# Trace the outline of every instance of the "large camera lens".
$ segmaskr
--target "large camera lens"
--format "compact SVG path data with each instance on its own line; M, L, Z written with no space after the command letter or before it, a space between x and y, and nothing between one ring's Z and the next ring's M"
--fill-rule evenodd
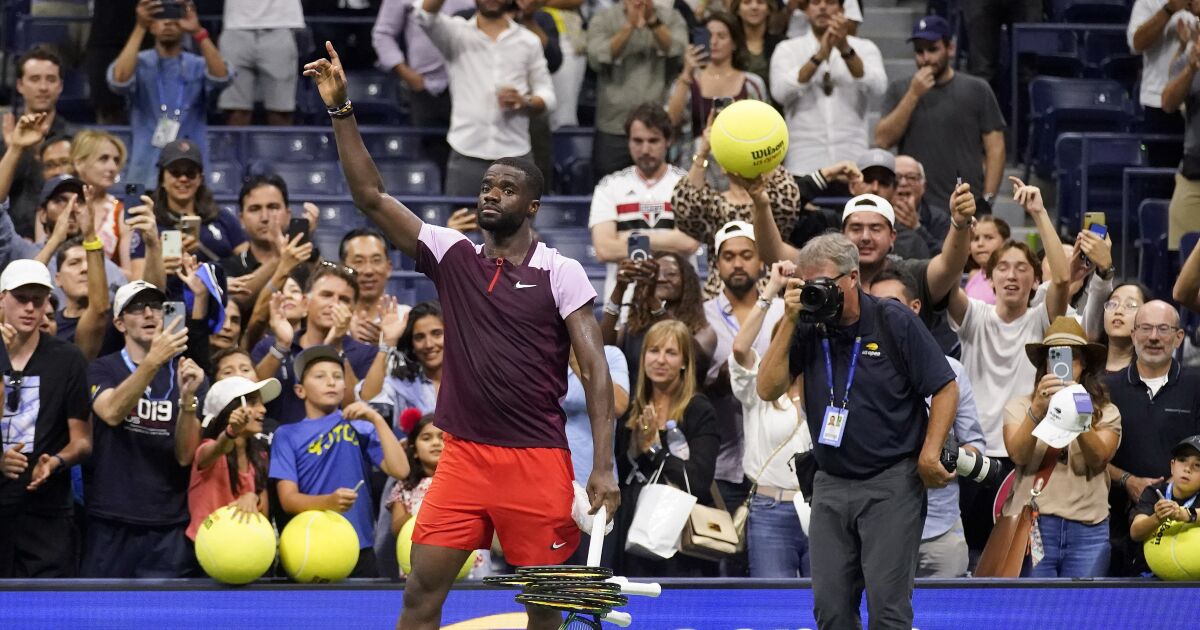
M802 287L800 295L801 306L807 310L816 310L821 308L827 302L829 289L825 285L809 283Z

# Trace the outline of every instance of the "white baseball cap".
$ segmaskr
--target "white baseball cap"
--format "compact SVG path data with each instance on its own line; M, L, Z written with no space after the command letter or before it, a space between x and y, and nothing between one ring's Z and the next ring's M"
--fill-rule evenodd
M844 224L851 214L858 212L873 212L881 215L886 218L890 226L894 228L895 220L895 212L890 202L883 198L875 194L865 193L852 198L845 204L841 222Z
M715 234L714 252L719 255L723 243L733 238L740 237L744 237L748 238L752 241L756 241L753 226L749 223L744 221L736 220L727 223L719 230Z
M1046 416L1032 431L1032 435L1055 448L1064 448L1081 433L1087 430L1091 425L1094 408L1090 395L1081 384L1074 384L1055 393L1050 399Z
M23 286L32 285L42 286L52 290L54 289L48 268L40 261L29 259L18 259L10 262L0 274L0 291L9 291Z
M256 382L240 376L231 376L216 382L209 389L205 397L203 411L204 420L202 426L206 427L215 418L231 403L243 396L259 392L263 402L267 403L278 397L281 392L281 384L275 377Z
M118 289L115 295L113 313L119 316L130 302L137 296L143 292L149 291L155 293L159 299L165 301L166 296L159 288L152 284L141 280L136 280L125 285Z

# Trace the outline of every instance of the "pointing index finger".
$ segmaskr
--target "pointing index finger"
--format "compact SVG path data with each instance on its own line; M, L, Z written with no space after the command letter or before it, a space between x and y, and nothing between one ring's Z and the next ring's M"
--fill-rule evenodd
M326 43L326 49L330 56L331 61L335 64L340 64L340 60L339 56L334 47L331 41L327 40Z

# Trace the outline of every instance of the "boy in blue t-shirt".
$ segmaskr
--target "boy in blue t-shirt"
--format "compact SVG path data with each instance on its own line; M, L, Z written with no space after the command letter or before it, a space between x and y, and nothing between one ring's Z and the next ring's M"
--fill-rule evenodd
M403 479L409 475L409 465L405 452L385 419L365 403L356 402L339 411L345 392L344 361L332 346L312 346L299 354L294 361L295 393L304 402L306 416L303 421L280 426L274 435L269 472L283 509L291 515L310 510L334 510L343 514L354 527L359 539L360 555L352 577L378 577L372 546L373 537L373 519L369 494L357 492L360 482L368 481L369 465L366 456L392 478Z

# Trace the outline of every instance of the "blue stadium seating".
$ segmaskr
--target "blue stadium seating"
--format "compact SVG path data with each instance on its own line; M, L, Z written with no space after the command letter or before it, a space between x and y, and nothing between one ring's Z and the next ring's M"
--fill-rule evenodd
M208 153L206 157L209 161L220 162L243 162L242 149L243 137L244 133L230 129L218 127L209 127L207 133Z
M364 124L397 125L404 123L395 95L394 83L392 78L380 72L369 71L347 73L348 91L348 98L353 102L356 120Z
M70 40L70 29L72 24L86 24L87 20L22 16L16 20L15 31L12 50L23 52L28 50L38 44L47 44L53 46L58 42Z
M346 193L344 179L338 162L313 161L304 163L279 162L260 172L275 172L287 182L291 198L299 200L303 197L315 195L342 195Z
M331 130L292 130L284 129L275 131L265 130L244 132L246 155L255 160L263 160L273 162L303 162L338 160L335 142Z
M604 264L596 262L595 253L588 231L575 228L542 229L538 228L538 235L541 240L557 250L562 254L580 262L589 274L603 274L606 268Z
M384 182L385 189L392 195L432 195L441 193L441 176L439 166L429 160L403 160L401 161L377 161L377 167Z
M414 160L426 157L423 153L421 140L422 136L417 133L391 132L363 132L364 143L368 151L375 160L393 160L397 159Z
M1132 101L1120 84L1112 80L1074 79L1038 77L1030 82L1030 127L1026 158L1026 180L1031 169L1043 177L1049 177L1054 164L1054 147L1058 135L1065 132L1128 132L1135 119Z
M558 183L559 192L566 195L590 195L594 189L591 157L593 141L592 128L561 128L555 134L553 140L554 164L554 181Z
M1024 33L1020 39L1010 44L1021 62L1031 61L1036 74L1045 76L1074 77L1082 76L1084 64L1081 58L1077 38L1073 32L1065 31L1038 30Z
M207 172L205 173L207 186L215 196L235 196L239 194L244 174L244 168L239 162L210 161Z
M1134 86L1138 80L1141 68L1141 56L1130 53L1125 32L1107 31L1084 31L1083 59L1087 69L1086 73L1090 77L1116 80L1132 94Z
M1054 21L1065 22L1125 24L1129 21L1131 3L1126 0L1050 0L1047 4L1047 10Z
M1169 200L1161 199L1147 199L1141 203L1138 209L1138 217L1141 235L1137 242L1140 254L1138 279L1146 286L1157 296L1169 296L1173 285L1172 264L1167 247L1167 233Z
M65 71L63 79L63 90L60 95L56 110L66 119L79 124L86 124L95 121L95 109L91 102L90 88L85 75L79 71Z
M1125 167L1140 167L1146 165L1146 151L1137 135L1106 133L1065 133L1058 136L1055 146L1055 172L1058 177L1058 222L1072 233L1080 224L1082 213L1089 211L1106 211L1112 216L1122 203L1122 173ZM1110 218L1109 226L1114 227L1121 222ZM1084 186L1087 191L1084 199Z
M543 197L537 216L535 224L538 230L548 229L568 228L586 231L590 214L591 197Z

